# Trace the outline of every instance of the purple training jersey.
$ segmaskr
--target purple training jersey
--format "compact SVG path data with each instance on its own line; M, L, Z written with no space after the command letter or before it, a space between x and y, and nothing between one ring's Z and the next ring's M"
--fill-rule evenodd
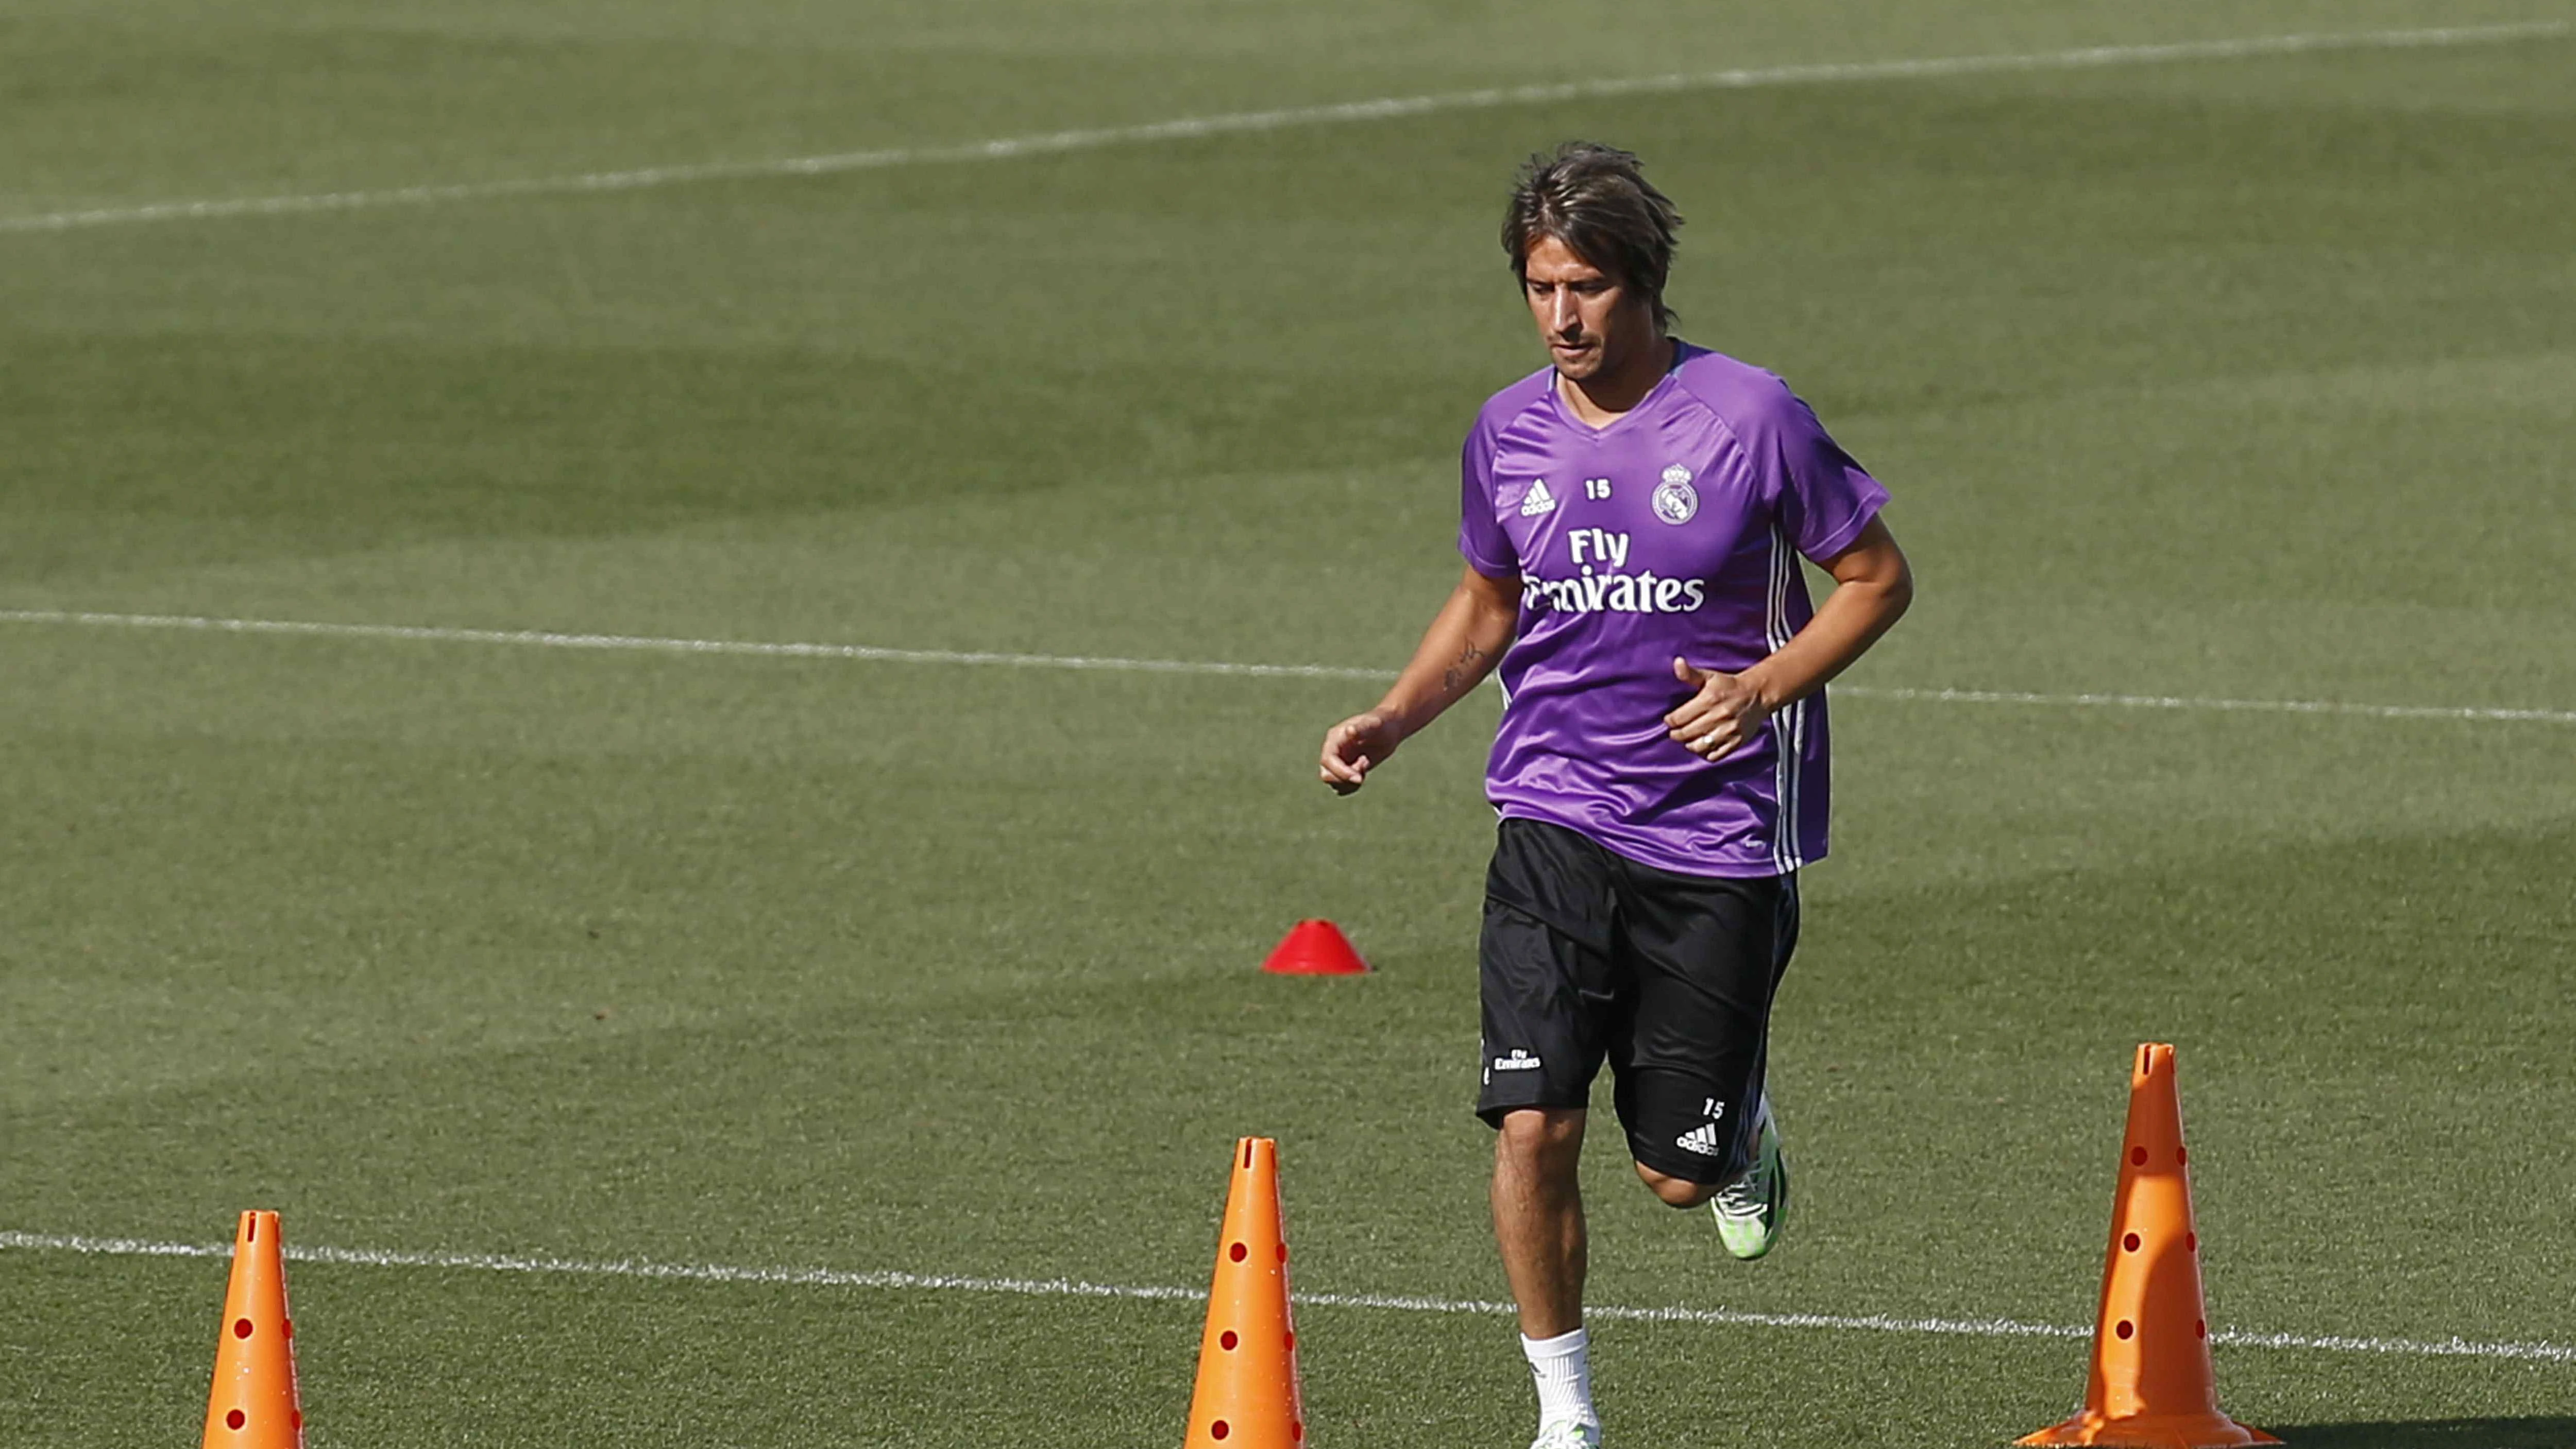
M1886 501L1888 493L1833 442L1809 408L1774 375L1707 350L1677 343L1675 365L1635 408L1597 431L1576 418L1558 396L1551 367L1495 394L1464 444L1461 553L1481 575L1522 580L1518 635L1499 665L1506 703L1488 770L1488 797L1502 815L1560 824L1645 865L1699 876L1781 875L1823 857L1827 848L1828 746L1823 694L1779 712L1760 736L1722 761L1706 762L1669 737L1662 718L1695 692L1672 675L1672 659L1735 674L1777 651L1813 614L1797 555L1822 562L1850 547Z

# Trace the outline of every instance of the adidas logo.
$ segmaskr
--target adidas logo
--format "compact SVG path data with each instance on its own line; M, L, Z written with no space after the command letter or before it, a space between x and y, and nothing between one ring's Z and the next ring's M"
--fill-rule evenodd
M1675 1140L1679 1148L1701 1155L1716 1157L1723 1156L1723 1148L1720 1141L1718 1123L1708 1123L1682 1135Z
M1536 517L1553 511L1558 505L1543 479L1534 482L1522 501L1519 511L1522 517Z

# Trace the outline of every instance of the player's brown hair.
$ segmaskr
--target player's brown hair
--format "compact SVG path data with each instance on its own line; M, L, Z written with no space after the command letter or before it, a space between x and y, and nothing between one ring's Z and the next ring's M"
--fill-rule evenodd
M1672 202L1645 179L1635 154L1590 141L1568 141L1549 154L1533 154L1521 170L1502 227L1501 238L1515 274L1525 283L1528 252L1542 238L1554 238L1622 285L1640 290L1654 309L1660 326L1670 327L1676 316L1662 299L1682 217Z

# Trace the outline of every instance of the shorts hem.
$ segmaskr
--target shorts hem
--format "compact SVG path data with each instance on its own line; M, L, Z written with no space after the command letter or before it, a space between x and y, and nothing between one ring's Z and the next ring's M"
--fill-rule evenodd
M1480 1101L1474 1110L1476 1116L1490 1128L1500 1131L1502 1117L1510 1112L1522 1110L1589 1110L1588 1094L1583 1098L1568 1100L1519 1100L1489 1103Z
M1719 1160L1641 1142L1632 1135L1628 1141L1633 1161L1664 1176L1706 1187L1721 1187L1743 1175L1744 1166L1729 1173Z

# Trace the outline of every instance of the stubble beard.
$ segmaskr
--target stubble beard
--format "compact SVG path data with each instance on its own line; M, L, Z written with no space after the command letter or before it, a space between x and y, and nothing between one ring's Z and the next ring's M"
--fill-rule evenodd
M1569 382L1583 382L1601 375L1608 360L1607 347L1597 346L1571 360L1559 355L1551 347L1551 361L1560 377Z

